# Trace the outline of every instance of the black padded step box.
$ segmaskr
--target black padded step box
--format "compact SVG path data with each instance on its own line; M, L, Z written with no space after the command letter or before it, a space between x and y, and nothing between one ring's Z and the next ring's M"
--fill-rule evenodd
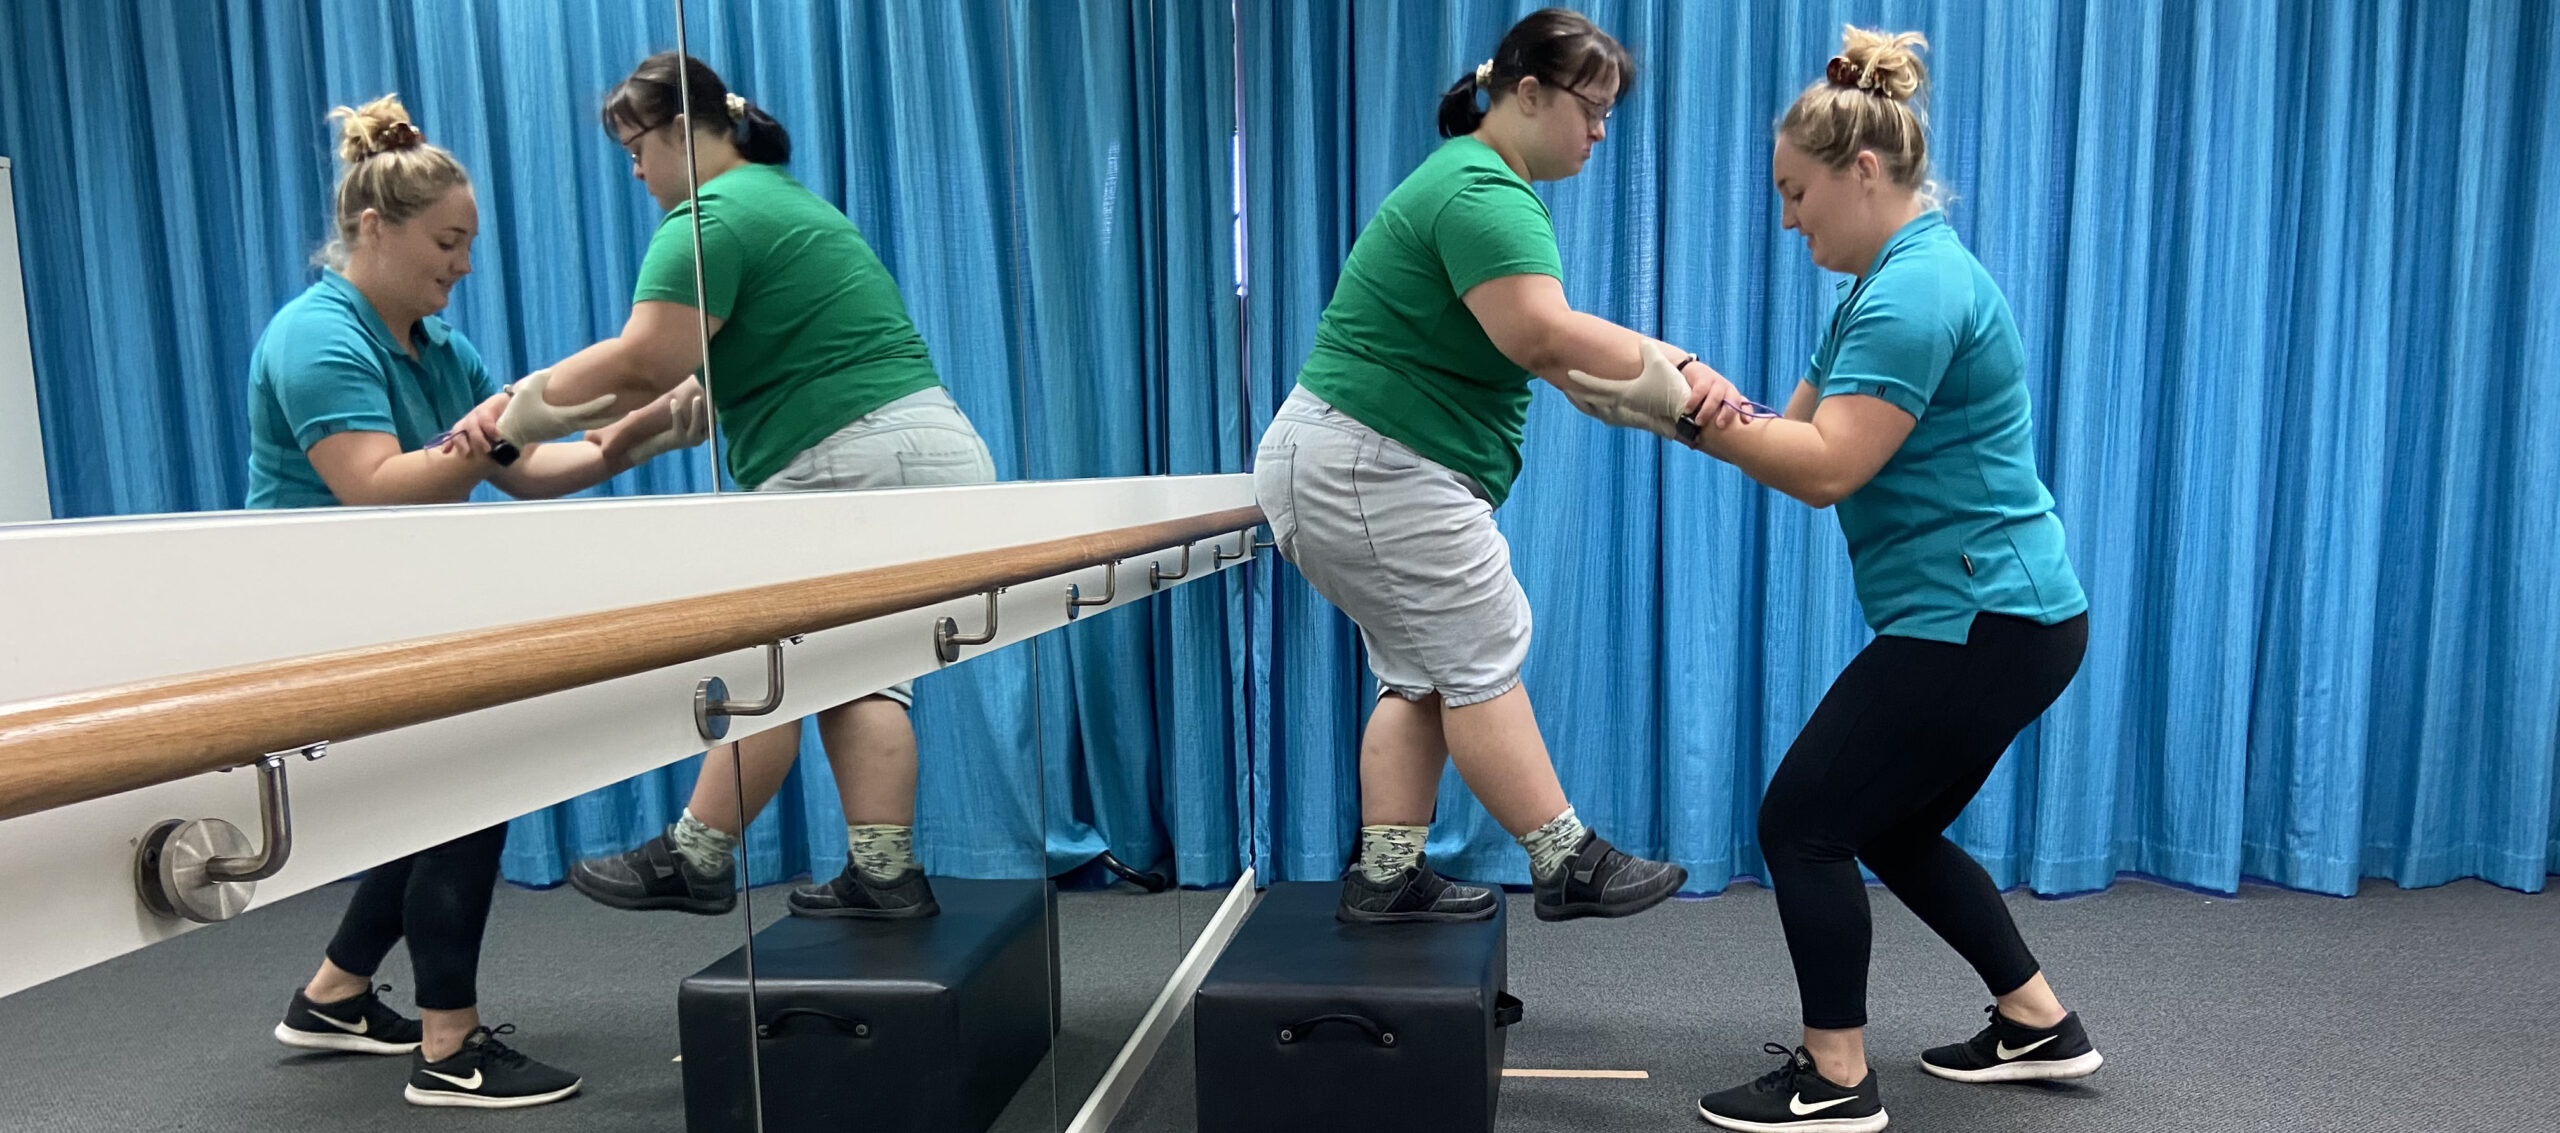
M970 1133L990 1127L1050 1048L1056 979L1052 893L1047 880L933 880L940 916L902 921L785 917L754 936L754 999L750 1001L744 947L685 979L679 988L679 1020L688 1133L746 1133L753 1128L751 1055L760 1054L765 1133L862 1130L866 1133Z
M1507 1026L1519 1019L1520 1004L1506 993L1506 916L1462 924L1344 925L1334 919L1338 882L1273 884L1198 989L1193 1005L1199 1133L1305 1133L1328 1130L1391 1129L1403 1133L1483 1133L1494 1128Z

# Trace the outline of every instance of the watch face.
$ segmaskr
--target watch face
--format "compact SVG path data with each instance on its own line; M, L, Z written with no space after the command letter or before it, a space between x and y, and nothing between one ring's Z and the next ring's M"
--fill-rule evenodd
M512 443L501 439L494 442L489 453L491 459L501 466L509 466L517 460L521 451Z
M1687 417L1675 417L1675 431L1678 440L1684 443L1693 443L1697 438L1701 428L1691 419Z

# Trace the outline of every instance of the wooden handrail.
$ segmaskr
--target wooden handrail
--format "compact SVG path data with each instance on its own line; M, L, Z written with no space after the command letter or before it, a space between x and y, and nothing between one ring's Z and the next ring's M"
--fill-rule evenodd
M250 763L260 755L323 741L343 741L763 645L797 634L830 629L1256 527L1264 521L1259 507L1245 507L1033 544L558 618L382 644L0 705L0 820Z

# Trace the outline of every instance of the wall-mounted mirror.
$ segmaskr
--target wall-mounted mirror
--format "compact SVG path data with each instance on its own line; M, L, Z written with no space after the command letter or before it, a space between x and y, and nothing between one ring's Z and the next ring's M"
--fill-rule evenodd
M45 2L0 13L0 156L0 419L0 522L258 508L710 490L710 448L675 425L674 407L494 457L487 442L438 440L480 411L496 427L498 388L620 333L655 211L598 113L632 64L675 43L681 17L672 3L527 8L518 4L182 6ZM0 1095L30 1128L107 1131L230 1123L268 1128L443 1126L452 1107L507 1108L524 1130L684 1128L676 984L747 940L743 910L640 919L601 907L562 883L578 860L621 851L666 828L702 772L700 758L437 845L0 999ZM303 823L363 821L320 789L297 798ZM701 366L698 338L665 363L682 373Z

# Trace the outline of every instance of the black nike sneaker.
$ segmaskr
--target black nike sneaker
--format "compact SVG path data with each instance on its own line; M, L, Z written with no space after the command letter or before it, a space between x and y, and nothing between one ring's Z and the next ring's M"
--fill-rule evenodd
M571 887L603 905L630 910L672 910L704 915L725 915L737 907L735 858L719 874L701 874L674 848L671 825L662 834L623 854L575 862L567 874Z
M409 1103L422 1106L485 1108L520 1108L560 1101L578 1092L583 1079L535 1060L503 1044L499 1037L514 1033L512 1023L494 1029L482 1027L467 1039L453 1056L430 1063L419 1050L404 1096Z
M1974 1083L2067 1079L2089 1076L2101 1066L2104 1058L2094 1049L2076 1013L2067 1014L2054 1028L2030 1028L2000 1015L1995 1004L1985 1009L1990 1023L1968 1042L1932 1048L1922 1055L1922 1067L1927 1073L1950 1080Z
M1339 922L1361 924L1424 922L1466 922L1492 918L1499 898L1489 888L1452 883L1438 875L1429 865L1426 857L1417 856L1416 862L1384 882L1371 882L1356 865L1344 874L1336 918Z
M1822 1076L1804 1048L1790 1049L1771 1042L1763 1050L1787 1059L1786 1064L1745 1085L1703 1097L1699 1103L1699 1115L1713 1126L1748 1133L1875 1133L1886 1128L1889 1118L1881 1103L1877 1077L1871 1068L1857 1087L1842 1087Z
M797 886L787 897L788 913L804 917L875 919L911 919L937 916L940 909L922 869L911 867L883 882L874 882L848 862L844 870L829 882Z
M1586 917L1623 918L1648 910L1674 894L1688 877L1684 868L1669 863L1636 858L1615 849L1595 833L1586 831L1585 839L1561 868L1545 880L1533 879L1534 913L1540 921L1559 921Z
M276 1040L296 1048L382 1055L406 1054L420 1045L422 1030L420 1022L402 1016L382 1002L377 993L392 990L387 983L346 1000L316 1004L297 988L284 1018L273 1031Z

